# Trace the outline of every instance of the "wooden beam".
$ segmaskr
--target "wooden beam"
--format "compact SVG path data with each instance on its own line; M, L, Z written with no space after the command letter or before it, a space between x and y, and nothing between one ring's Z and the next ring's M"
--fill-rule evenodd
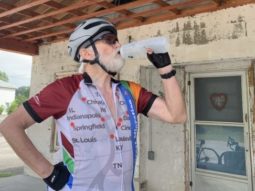
M12 29L7 29L9 30L2 31L0 35L0 38L9 34L16 32L18 30ZM22 26L16 26L21 30L26 30L29 28ZM11 23L4 21L6 20L2 20L1 23L1 24L5 24L6 25ZM45 33L41 32L39 33L43 34Z
M2 26L1 25L0 30L2 30L17 26L34 21L42 19L48 17L56 15L67 12L71 10L73 10L86 6L87 6L98 3L95 1L81 1L83 2L79 2L66 7L55 11L52 11L48 13L40 15L27 19L23 20L7 25Z
M30 10L25 10L21 12L19 12L15 13L19 16L32 17L39 15L39 14L34 12ZM4 10L5 11L12 9L17 8L16 6L0 2L0 8Z
M115 23L118 21L130 18L135 18L148 15L158 15L156 14L165 11L169 11L173 10L177 8L182 8L180 7L191 5L195 3L200 3L204 1L205 0L190 0L188 1L173 5L169 5L165 7L158 8L151 10L146 11L137 13L134 13L128 16L126 16L118 17L117 19L113 19L109 20L114 23ZM40 39L47 38L58 35L67 34L71 33L73 29L72 30L68 30L46 34L46 35L39 36L27 39L26 40L28 41L32 41ZM140 25L144 23L140 20L131 21L131 22L134 23L137 25ZM125 25L127 25L128 27L130 22L126 22L128 23L126 24ZM173 16L173 13L171 13L167 15L169 15ZM122 24L120 25L124 27L124 24Z
M16 15L21 16L29 17L29 18L38 16L39 14L34 12L30 10L25 10L21 12L16 13L18 14ZM0 6L2 10L3 8L5 11L8 10L15 8L17 8L15 6L0 2ZM47 23L47 24L51 24L53 23L48 20L50 19L42 19L41 21ZM28 30L28 27L22 26L18 26L16 27L23 28L23 30ZM5 23L4 23L5 25L10 24L7 19L4 19ZM44 34L46 33L41 31L40 33ZM57 21L57 20L52 18L53 21ZM11 33L13 33L12 31Z
M29 55L34 56L39 54L38 46L35 44L34 44L27 42L21 41L14 39L7 38L4 38L0 39L0 49L15 52Z
M20 6L17 7L7 11L0 13L0 18L10 15L11 15L24 10L44 3L50 1L48 0L36 0L38 1L33 1L30 3Z
M169 4L161 0L156 0L158 1L154 2L162 7L170 6L169 5ZM180 11L178 9L174 9L170 11L174 13L176 14L180 14Z
M161 0L139 0L118 6L111 6L106 3L102 3L105 7L109 6L108 9L85 14L80 16L76 16L68 19L56 22L46 26L36 27L38 28L32 28L29 30L22 31L8 35L6 35L2 38L4 38L26 34L39 31L57 26L65 25L71 23L97 16L104 16L116 12L120 12L124 15L120 15L116 18L110 20L113 22L121 22L127 20L126 22L120 23L117 25L118 29L143 25L166 20L170 20L182 17L198 14L204 12L208 12L222 9L230 7L242 5L255 2L255 0L224 0L224 3L220 3L219 4L220 0L188 0L184 2L152 9L142 12L134 13L127 10L133 7L137 7L142 6L145 4L154 3L160 3ZM55 30L56 32L39 35L34 34L29 37L24 37L22 36L23 40L25 39L31 43L32 42L39 39L46 39L52 37L71 33L75 25L67 29ZM180 10L180 13L176 15L171 12L174 10ZM100 0L98 0L98 4L100 7ZM164 2L160 4L165 5Z
M61 4L54 1L50 1L44 4L52 8L57 9L61 9L65 7L65 6ZM79 15L77 16L84 14L82 11L76 10L75 11L71 11L67 12L73 15L76 16Z
M166 14L161 15L157 16L151 16L151 17L146 19L142 24L136 23L129 23L125 25L123 24L118 25L117 28L120 29L134 27L142 25L151 24L151 23L160 22L167 20L173 20L181 17L192 16L196 14L198 14L206 12L216 11L218 8L219 7L215 4L208 4L210 5L205 5L201 7L197 7L193 9L190 9L183 11L182 12L180 15Z
M221 3L219 5L221 9L232 7L240 6L243 5L253 3L255 3L255 0L222 0L218 1ZM214 1L218 2L216 0L212 0Z
M105 2L102 2L97 4L103 7L108 9L111 8L115 7L117 6L111 3L107 2L103 1ZM125 15L129 15L133 13L127 10L123 9L123 10L116 11L119 13Z
M86 19L93 17L99 17L107 14L125 9L128 9L133 7L137 7L141 5L143 5L147 3L151 3L155 1L156 0L138 0L136 1L118 6L105 10L103 10L91 13L87 15L84 15L68 19L61 21L48 25L41 27L34 28L29 30L23 31L5 36L8 37L12 37L21 35L37 31L55 27L58 26L60 26L68 23L72 23Z
M40 39L49 38L50 37L57 36L70 33L75 29L73 28L74 29L70 29L58 32L50 33L46 35L39 36L27 39L24 41L34 41Z
M203 2L205 1L203 0L187 0L189 1L182 2L177 4L165 6L166 7L155 8L155 9L142 12L137 13L129 16L128 18L133 18L143 16L145 17L149 15L154 15L154 16L161 13L165 11L170 11L178 9L176 8L180 8L180 9L185 6L188 6L196 4ZM110 20L115 23L120 21L124 19L126 19L126 17L119 17L115 19ZM181 14L181 12L178 13Z
M199 4L204 2L204 0L190 0L188 1L172 5L167 5L169 6L154 9L129 15L130 16L125 16L119 17L116 19L112 19L111 22L115 22L120 21L125 19L134 18L142 16L151 15L151 16L143 21L143 22L138 20L136 21L128 21L124 23L126 24L121 24L117 25L119 29L130 27L139 26L145 24L149 24L155 22L182 17L183 17L196 14L203 12L205 12L217 10L219 4L207 2L210 4L207 7L205 4L201 5L202 4ZM72 32L72 29L68 30L51 33L45 35L34 37L27 39L28 41L32 41L40 39L47 38L58 35L68 34ZM178 8L180 9L195 4L199 5L193 9L187 9L183 12L182 13L181 11L179 15L173 15L173 13L169 13L159 14L165 11L170 11ZM157 14L158 14L160 15L158 17Z
M168 6L169 4L161 0L156 0L155 3L161 6Z
M127 23L126 24L124 23L117 25L117 28L120 29L128 28L133 27L144 25L167 20L171 20L176 19L182 17L191 16L202 13L207 12L212 12L218 10L227 8L232 7L238 6L246 4L254 3L255 1L255 0L228 0L228 1L223 3L219 8L219 5L217 3L209 2L211 4L206 5L202 5L194 8L192 9L183 10L180 15L165 14L157 16L152 16L149 18L145 19L145 21L141 23L137 22Z
M221 6L224 2L224 0L211 0L212 2L213 3L214 3L219 6Z
M120 14L125 16L123 17L127 17L134 14L134 13L128 10L124 9L122 10L116 11ZM103 1L105 2L99 3L99 5L103 6L103 7L108 9L111 8L115 7L117 6L111 3L107 2ZM145 19L142 17L138 17L134 19L141 21L142 21Z

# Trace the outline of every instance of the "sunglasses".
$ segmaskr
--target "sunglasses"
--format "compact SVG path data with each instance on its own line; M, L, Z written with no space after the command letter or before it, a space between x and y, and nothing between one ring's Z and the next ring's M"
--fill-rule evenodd
M117 41L118 43L118 39L116 35L110 33L108 34L103 35L100 39L97 40L101 40L105 42L106 44L111 45L115 45L116 43Z

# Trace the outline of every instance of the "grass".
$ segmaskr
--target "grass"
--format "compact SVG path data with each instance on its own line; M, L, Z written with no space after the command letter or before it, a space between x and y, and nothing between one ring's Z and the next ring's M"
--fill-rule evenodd
M9 173L0 173L0 178L3 178L13 176L15 174Z

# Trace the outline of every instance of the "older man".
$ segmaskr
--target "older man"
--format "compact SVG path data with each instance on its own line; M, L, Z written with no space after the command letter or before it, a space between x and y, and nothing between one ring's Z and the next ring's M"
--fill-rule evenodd
M119 52L121 46L118 41L116 29L113 24L102 18L92 18L81 23L70 36L68 48L70 56L79 63L84 63L83 74L57 80L46 87L40 92L27 101L16 111L0 124L0 131L22 160L41 177L42 177L48 186L48 190L77 191L134 191L133 180L136 152L137 113L141 113L147 116L171 123L184 123L186 119L186 110L179 86L175 77L175 71L172 67L168 53L155 54L148 48L148 58L158 70L162 80L165 96L162 98L153 94L134 82L114 80L113 76L123 67L124 61ZM60 148L62 155L62 162L52 165L33 145L24 130L36 122L40 123L51 115L55 118L59 139Z

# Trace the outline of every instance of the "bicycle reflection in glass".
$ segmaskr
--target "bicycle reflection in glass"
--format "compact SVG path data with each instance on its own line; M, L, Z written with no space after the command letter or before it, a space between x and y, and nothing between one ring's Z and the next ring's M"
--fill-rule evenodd
M205 146L205 140L199 140L199 142L196 146L196 156L197 168L210 170L229 173L241 175L246 175L245 160L245 151L244 147L240 146L238 142L233 139L232 137L228 137L227 143L227 147L230 149L219 154L215 149L208 147Z

